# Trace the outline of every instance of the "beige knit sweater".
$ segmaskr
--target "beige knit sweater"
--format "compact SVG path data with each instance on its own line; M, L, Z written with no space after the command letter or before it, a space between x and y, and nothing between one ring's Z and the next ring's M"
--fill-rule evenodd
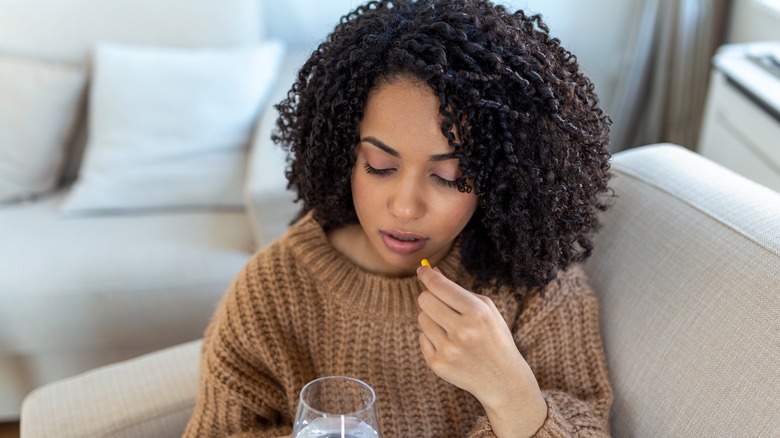
M438 378L427 366L419 349L416 297L423 287L416 277L389 278L361 270L330 245L323 230L309 215L249 261L218 306L203 343L200 390L195 410L186 430L185 437L273 437L290 435L300 389L311 379L327 375L345 375L362 379L376 390L382 437L495 437L479 402L468 393ZM607 419L612 397L598 322L596 300L579 266L561 274L546 290L544 299L535 293L519 304L508 291L490 295L510 326L519 349L534 372L548 406L548 418L536 436L608 436ZM438 266L447 277L464 282L465 275L456 248Z

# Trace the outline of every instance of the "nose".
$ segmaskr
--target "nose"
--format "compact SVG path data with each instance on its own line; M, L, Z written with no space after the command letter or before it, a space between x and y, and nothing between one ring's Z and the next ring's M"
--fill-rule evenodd
M419 185L411 178L406 178L399 181L394 187L388 200L388 208L391 213L401 221L406 222L421 218L425 213L426 208L425 206L424 195L420 190L421 185Z

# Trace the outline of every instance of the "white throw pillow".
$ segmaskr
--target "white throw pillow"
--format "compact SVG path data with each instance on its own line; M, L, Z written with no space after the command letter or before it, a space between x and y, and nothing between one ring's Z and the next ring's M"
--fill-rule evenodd
M78 179L61 208L65 213L86 213L136 209L241 207L247 150L254 124L270 93L283 55L283 46L277 42L267 42L253 47L194 49L144 47L105 43L98 44L95 51L90 92L88 141Z
M86 82L86 72L81 68L74 65L0 55L0 203L7 203L31 197L52 190L57 183L70 136L77 118Z

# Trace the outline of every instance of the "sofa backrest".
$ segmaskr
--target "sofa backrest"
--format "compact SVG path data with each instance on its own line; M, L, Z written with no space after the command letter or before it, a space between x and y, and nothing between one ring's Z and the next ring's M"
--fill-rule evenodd
M180 47L211 47L252 44L263 36L262 0L0 0L0 53L84 65L88 65L90 52L96 42L101 41ZM63 176L65 182L75 178L86 138L86 114L85 107L75 130Z
M614 178L610 183L616 195L613 208L605 214L592 259L585 265L600 301L602 328L615 396L611 417L613 435L622 437L667 436L780 436L780 311L780 194L747 180L679 146L663 145L640 148L614 155Z

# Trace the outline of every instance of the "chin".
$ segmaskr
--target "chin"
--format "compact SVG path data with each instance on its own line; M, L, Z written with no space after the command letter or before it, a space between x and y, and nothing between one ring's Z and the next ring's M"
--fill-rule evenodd
M382 257L385 267L386 272L392 275L410 275L414 273L418 264L421 259L417 259L416 256L392 254L388 256Z

